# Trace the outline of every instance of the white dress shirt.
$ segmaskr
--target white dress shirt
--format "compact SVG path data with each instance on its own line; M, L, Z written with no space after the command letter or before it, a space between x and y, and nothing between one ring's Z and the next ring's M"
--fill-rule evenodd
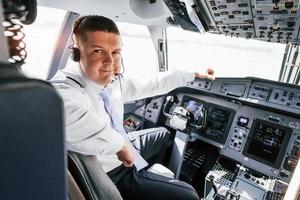
M99 94L100 90L104 87L87 78L78 64L70 66L64 70L58 72L52 80L52 83L62 97L64 103L65 125L65 130L66 146L68 150L77 152L86 155L96 155L106 173L123 164L117 158L116 153L121 150L124 144L124 138L112 128L110 116L106 113L103 102ZM194 80L195 76L193 73L178 71L170 73L160 73L153 77L145 77L142 82L137 80L125 78L120 78L107 86L107 88L110 94L111 104L122 120L124 112L124 103L134 100L141 99L152 96L164 94L178 87L186 86L187 82Z

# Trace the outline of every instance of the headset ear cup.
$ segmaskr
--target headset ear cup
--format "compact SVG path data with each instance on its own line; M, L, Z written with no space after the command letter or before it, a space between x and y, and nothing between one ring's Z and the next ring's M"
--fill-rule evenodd
M70 56L73 61L78 62L80 61L80 51L77 47L73 47L71 48L71 52Z

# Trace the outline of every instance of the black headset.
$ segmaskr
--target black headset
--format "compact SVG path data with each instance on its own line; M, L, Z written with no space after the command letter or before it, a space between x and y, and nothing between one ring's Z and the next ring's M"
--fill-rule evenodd
M73 61L78 62L80 61L80 50L76 47L72 47L70 48L71 50L70 57Z
M74 46L75 42L73 38L73 37L72 35L73 46L69 48L71 49L70 57L73 61L78 62L80 61L80 52L79 48L78 48ZM88 19L89 16L86 16L82 18L76 25L77 26L74 26L72 33L74 36L75 34L75 33L82 23L84 21L87 19Z

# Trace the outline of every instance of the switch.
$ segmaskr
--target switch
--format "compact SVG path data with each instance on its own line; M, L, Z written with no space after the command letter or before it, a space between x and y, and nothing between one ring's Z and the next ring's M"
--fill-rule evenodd
M242 15L249 15L249 11L242 11Z
M295 22L293 21L289 21L288 23L287 21L287 26L290 27L291 27L295 26Z
M246 179L250 179L252 177L248 174L244 174L244 176Z
M261 14L262 14L262 9L261 8L257 8L256 13Z
M285 3L285 7L288 9L292 8L294 6L294 2L292 1L286 1Z
M215 1L210 1L210 5L212 6L216 6L216 5Z
M291 13L295 14L296 12L297 14L297 9L296 8L292 8L291 11Z
M243 116L239 117L237 124L242 127L247 127L249 122L249 118L243 117L241 117Z

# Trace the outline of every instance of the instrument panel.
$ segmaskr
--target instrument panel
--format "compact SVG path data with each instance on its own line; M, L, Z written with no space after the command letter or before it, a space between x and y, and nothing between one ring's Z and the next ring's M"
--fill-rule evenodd
M168 6L174 17L176 22L185 29L195 31L199 31L191 20L191 9L195 14L205 30L205 31L213 33L227 35L227 36L249 38L270 42L283 43L299 43L299 28L300 24L299 15L299 5L298 1L290 0L193 0L195 1L179 0L173 1L169 0L165 0L166 5Z
M189 127L188 133L195 139L203 141L218 148L221 155L228 157L245 166L271 177L275 177L282 181L289 182L300 155L300 119L299 121L300 108L298 105L300 101L300 90L298 86L286 84L255 78L239 79L221 78L214 81L197 80L188 84L188 86L171 92L169 95L175 95L177 99L174 103L167 108L167 112L171 113L174 108L180 106L184 108L190 112L190 121L194 124L201 124L203 119L203 115L200 111L205 108L207 112L205 127L200 129L193 127ZM164 105L165 96L160 96L152 100L145 110L151 110L151 117L148 119L155 123L159 123L159 118L166 126L170 127L169 120L161 120L164 118L162 112Z
M185 105L187 99L204 103L208 108L207 124L205 128L200 130L191 129L191 135L196 138L219 148L220 154L229 157L246 166L256 170L269 176L276 177L282 180L289 181L291 177L300 155L300 128L289 125L300 123L300 120L295 118L262 109L230 102L206 96L190 94L188 96L184 94L178 94L178 98L181 99L181 104ZM168 120L166 124L168 127Z
M207 113L206 119L206 123L205 127L201 129L191 128L193 133L197 134L203 137L211 140L221 144L225 144L229 131L232 120L234 116L235 111L227 107L216 104L206 102L194 97L184 95L180 105L185 108L190 112L192 116L191 123L200 124L200 120L202 119L201 112L202 107L206 107Z

